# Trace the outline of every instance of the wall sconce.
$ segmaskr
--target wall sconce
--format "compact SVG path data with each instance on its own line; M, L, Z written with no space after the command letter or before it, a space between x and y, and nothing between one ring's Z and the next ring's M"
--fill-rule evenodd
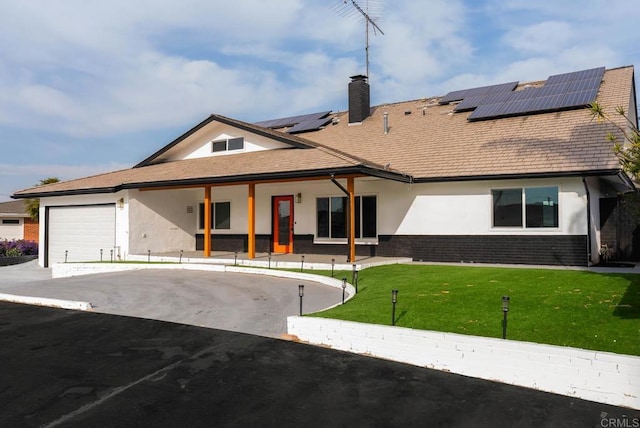
M295 196L295 202L297 203L301 203L302 199L302 197L301 193L297 193Z
M117 200L117 204L118 208L123 209L124 207L124 198L121 198Z

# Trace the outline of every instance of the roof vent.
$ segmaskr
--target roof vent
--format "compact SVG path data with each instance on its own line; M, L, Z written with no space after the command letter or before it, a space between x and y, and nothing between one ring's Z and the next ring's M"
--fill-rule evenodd
M351 81L349 84L348 92L349 100L349 123L360 123L370 115L370 87L367 81L367 76L361 75L357 75L355 76L351 76Z

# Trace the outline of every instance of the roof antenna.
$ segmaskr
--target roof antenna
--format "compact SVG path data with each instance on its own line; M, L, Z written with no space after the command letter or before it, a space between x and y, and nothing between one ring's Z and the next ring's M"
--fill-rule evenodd
M373 28L374 35L378 32L383 35L385 34L380 27L375 22L380 16L373 16L369 13L371 9L375 15L382 12L382 0L365 0L366 2L365 10L354 0L344 0L333 7L343 16L352 16L361 14L365 22L365 50L366 72L367 79L370 77L369 72L369 26ZM347 5L351 3L354 9L350 9Z

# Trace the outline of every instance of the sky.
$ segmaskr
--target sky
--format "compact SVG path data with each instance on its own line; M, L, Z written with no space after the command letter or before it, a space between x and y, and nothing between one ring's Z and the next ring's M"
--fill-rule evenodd
M347 86L352 75L365 74L365 21L350 0L49 0L0 0L0 201L10 200L10 195L51 176L66 180L132 167L213 113L252 122L328 110L343 111L347 109ZM603 66L610 68L640 64L640 34L635 27L640 20L640 1L631 0L355 0L384 33L369 31L369 63L372 105L443 95L452 90L515 81L544 80L550 75Z

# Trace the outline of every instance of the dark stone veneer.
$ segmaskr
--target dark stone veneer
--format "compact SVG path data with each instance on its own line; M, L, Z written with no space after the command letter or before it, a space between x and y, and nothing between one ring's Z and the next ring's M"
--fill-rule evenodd
M409 257L417 261L446 262L563 265L587 266L587 235L378 235L378 245L356 245L356 255L364 256ZM343 244L313 244L313 235L294 235L294 252L298 254L347 254L347 247ZM227 235L217 234L212 236L212 247L214 251L232 251L247 252L248 235L239 234ZM269 252L271 235L256 235L256 252ZM204 242L203 234L197 234L196 239L196 250L202 250Z

